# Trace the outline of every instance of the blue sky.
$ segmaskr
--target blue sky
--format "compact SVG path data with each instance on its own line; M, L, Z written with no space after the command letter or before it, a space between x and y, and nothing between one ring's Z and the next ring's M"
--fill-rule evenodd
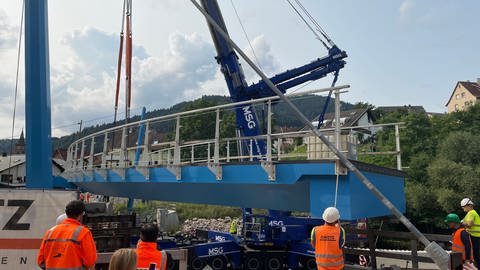
M366 1L344 0L331 1L303 0L302 2L339 47L348 53L347 64L340 74L338 85L351 84L350 92L342 98L350 102L364 101L376 105L423 105L429 111L442 112L456 82L460 80L475 80L480 77L480 55L477 48L480 43L478 16L480 2L475 0L453 1L413 0L372 0ZM115 69L122 4L121 0L83 1L49 0L51 80L53 136L68 134L79 127L74 124L80 120L93 124L112 121ZM226 86L213 58L215 53L205 21L188 0L144 0L133 2L134 57L133 98L134 114L142 105L150 109L168 107L180 101L193 99L205 94L227 94ZM258 57L267 74L271 75L306 63L316 58L326 55L326 51L294 13L285 0L233 0ZM20 0L3 0L0 9L0 54L4 69L0 71L0 119L4 120L0 137L8 136L10 128L15 68L15 51L20 15ZM231 4L231 0L219 0L230 35L243 48L252 55ZM305 88L310 89L328 86L333 78L327 77ZM16 133L23 127L23 102L20 102ZM257 81L257 77L245 67L249 82Z

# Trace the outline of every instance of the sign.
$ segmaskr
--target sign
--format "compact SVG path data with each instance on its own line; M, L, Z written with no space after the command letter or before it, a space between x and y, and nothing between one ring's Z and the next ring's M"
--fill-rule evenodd
M54 191L32 190L20 190L0 189L0 270L21 269L39 269L36 263L36 258L43 236L48 229L55 225L56 219L60 214L64 213L66 204L71 201L77 199L77 192L73 191Z

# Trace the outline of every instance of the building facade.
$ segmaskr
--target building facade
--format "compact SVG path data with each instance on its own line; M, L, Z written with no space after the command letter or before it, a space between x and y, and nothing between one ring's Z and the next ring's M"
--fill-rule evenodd
M446 105L448 114L449 113L462 110L466 110L469 106L473 105L480 97L480 79L478 79L477 82L461 81L457 82L452 94L449 99Z

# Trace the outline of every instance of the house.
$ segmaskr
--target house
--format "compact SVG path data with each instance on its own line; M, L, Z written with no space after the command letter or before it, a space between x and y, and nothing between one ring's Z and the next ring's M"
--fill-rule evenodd
M4 153L0 158L0 187L4 186L5 187L17 186L21 186L25 184L26 178L26 159L24 154L20 154L8 155ZM52 159L52 173L55 177L64 171L64 169L60 163L56 159Z
M426 111L423 106L413 106L409 104L410 105L398 106L380 106L376 108L376 111L379 112L379 116L383 116L383 115L398 111L410 113L420 114L424 114L427 112Z
M350 128L366 126L373 124L374 118L370 107L366 108L363 108L344 111L340 111L340 126L343 128ZM335 113L329 113L325 114L324 121L321 129L330 129L335 128ZM318 126L318 118L314 120L312 122L313 126ZM369 133L369 131L365 129L364 132Z
M458 81L448 101L445 106L447 107L447 112L449 113L457 111L464 110L469 106L473 105L480 97L480 77L477 82L463 81Z
M367 127L368 126L373 124L373 117L370 107L344 111L340 112L340 125L343 130L342 130L340 138L340 151L347 155L348 158L353 159L357 158L357 147L359 136L365 139L364 135L368 136L374 131ZM304 142L307 146L307 159L331 159L336 157L319 138L315 136L308 136L304 138ZM325 115L323 124L320 129L328 140L333 143L335 142L335 135L332 129L335 128L335 113L330 113ZM318 126L318 118L311 122L314 126Z

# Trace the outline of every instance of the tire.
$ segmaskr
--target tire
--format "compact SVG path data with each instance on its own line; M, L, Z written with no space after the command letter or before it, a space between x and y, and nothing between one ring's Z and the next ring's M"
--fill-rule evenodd
M200 258L196 257L194 258L193 258L190 264L190 269L193 270L202 270L206 265L206 263Z
M179 264L178 260L169 260L167 263L166 270L178 270L179 268Z
M223 256L217 256L215 257L214 257L210 260L209 265L213 270L222 270L227 269L228 259Z
M252 255L247 255L244 265L244 269L247 270L262 270L263 268L262 262L259 257L260 256Z
M304 268L307 270L317 270L317 267L315 258L311 257L306 257L304 263Z
M279 256L270 256L265 259L265 269L268 270L279 270L283 269L284 264Z

